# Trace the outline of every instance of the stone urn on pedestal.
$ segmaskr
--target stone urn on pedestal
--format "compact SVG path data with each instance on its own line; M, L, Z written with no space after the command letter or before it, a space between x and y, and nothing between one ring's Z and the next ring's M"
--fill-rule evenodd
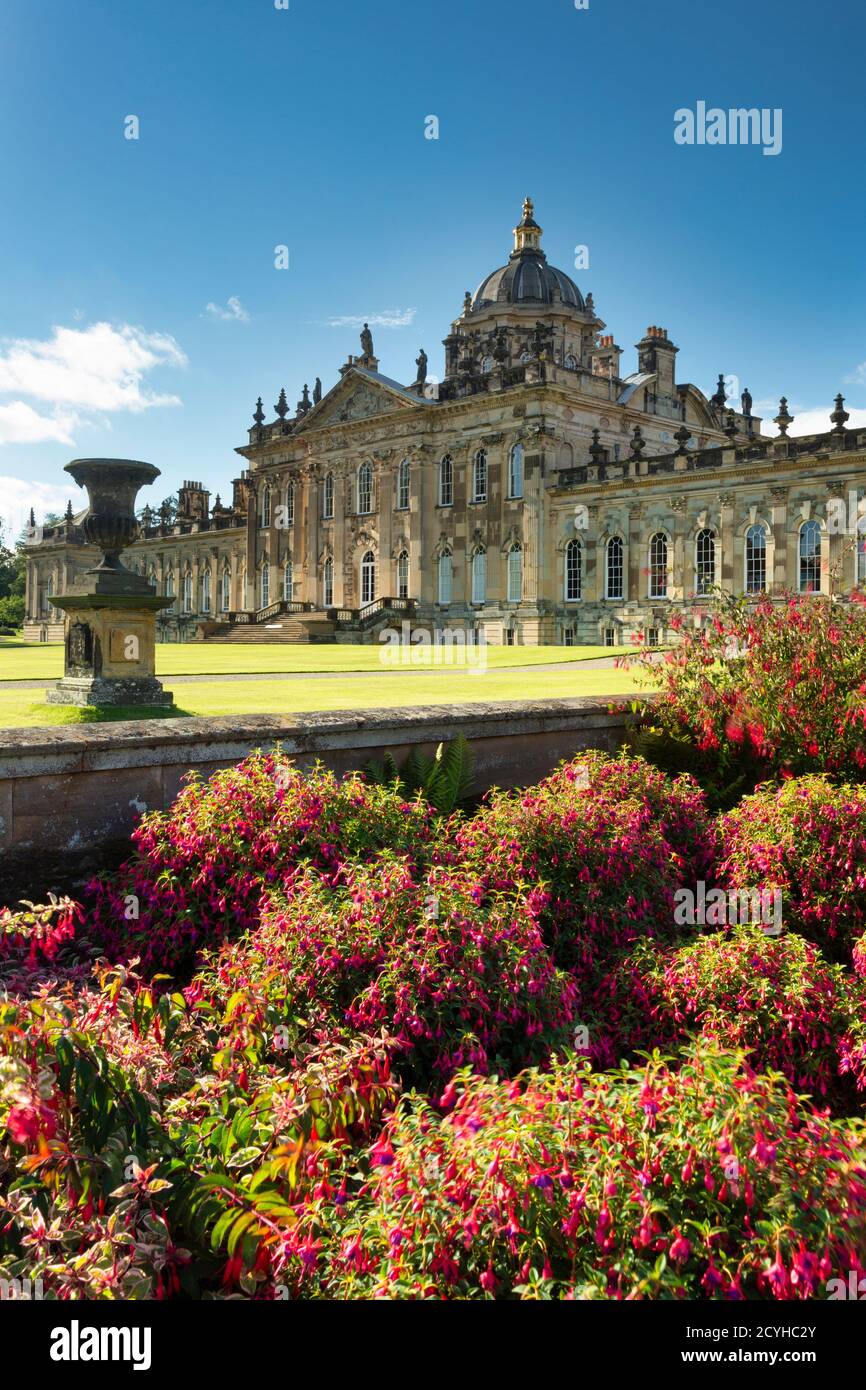
M89 508L82 525L85 539L104 553L100 564L86 571L77 587L53 598L53 603L65 611L65 675L46 696L49 703L88 706L172 707L173 697L155 677L155 613L172 605L172 597L157 596L154 585L121 564L120 555L136 538L139 530L134 502L141 487L157 479L160 470L144 462L119 459L84 459L71 462L64 469L88 492Z

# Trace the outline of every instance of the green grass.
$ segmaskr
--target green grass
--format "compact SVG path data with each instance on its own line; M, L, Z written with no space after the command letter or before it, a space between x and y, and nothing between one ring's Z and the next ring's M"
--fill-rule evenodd
M192 644L157 644L157 676L166 678L178 675L312 673L381 671L382 648L374 644L296 645L218 645ZM0 681L35 679L57 680L63 673L63 649L61 643L33 644L14 638L0 638ZM623 655L626 649L611 650L600 646L566 647L488 647L486 651L487 665L494 670L527 667L554 662L578 662L596 657Z
M178 687L174 693L179 705L169 715L225 715L243 713L291 714L314 711L511 700L553 700L587 696L629 695L639 690L638 673L615 669L581 670L578 666L572 671L490 670L485 673L457 670L432 671L406 676L383 673L360 680L310 679L299 681L208 681ZM4 690L0 686L0 727L17 728L143 717L139 710L93 711L45 704L34 690ZM150 717L166 717L162 711Z

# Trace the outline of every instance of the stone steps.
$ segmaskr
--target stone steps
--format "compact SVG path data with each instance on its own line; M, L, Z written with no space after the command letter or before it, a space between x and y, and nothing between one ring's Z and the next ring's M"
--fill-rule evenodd
M204 639L209 644L280 644L320 642L334 642L335 623L311 613L304 621L288 618L269 623L236 625L226 634Z

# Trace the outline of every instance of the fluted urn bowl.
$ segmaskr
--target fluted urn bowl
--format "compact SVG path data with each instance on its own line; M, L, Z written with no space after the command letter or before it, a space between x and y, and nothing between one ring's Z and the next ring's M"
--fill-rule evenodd
M140 528L135 513L135 500L142 486L152 483L160 474L160 470L146 462L124 459L91 458L74 460L64 468L88 494L89 510L82 524L85 539L104 552L99 571L127 572L120 561L120 555L137 537Z

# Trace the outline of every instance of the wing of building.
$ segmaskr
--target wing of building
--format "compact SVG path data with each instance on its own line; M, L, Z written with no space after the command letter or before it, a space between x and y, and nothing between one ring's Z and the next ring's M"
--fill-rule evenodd
M229 506L192 480L179 489L177 510L145 511L141 535L124 559L176 602L160 621L164 639L373 641L396 618L427 630L447 628L483 634L494 644L663 641L675 607L700 605L712 591L849 590L866 577L858 496L866 487L866 431L850 430L840 396L825 435L788 439L790 417L783 399L776 438L764 436L747 392L738 411L729 407L723 377L713 398L676 378L677 349L664 328L652 325L637 346L636 370L623 376L622 350L572 277L548 264L531 201L527 199L508 262L484 278L445 337L445 375L432 378L422 350L416 380L405 385L383 374L366 324L359 357L349 357L328 393L306 387L293 415L282 390L269 422L259 399ZM62 636L61 616L50 601L92 562L71 509L63 523L45 529L29 550L26 637L36 641Z

